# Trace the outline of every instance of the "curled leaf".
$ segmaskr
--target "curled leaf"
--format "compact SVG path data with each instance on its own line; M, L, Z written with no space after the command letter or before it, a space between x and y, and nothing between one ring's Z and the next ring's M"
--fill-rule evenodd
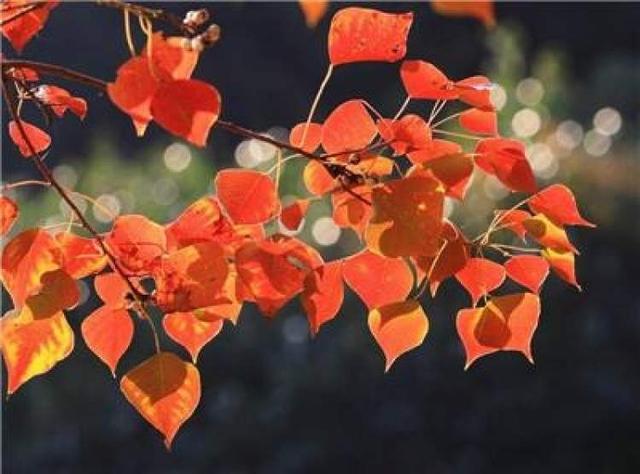
M38 127L20 119L22 126L22 131L16 121L11 120L8 125L10 138L16 145L21 153L25 158L29 158L35 155L40 154L48 149L51 144L51 137L45 132Z

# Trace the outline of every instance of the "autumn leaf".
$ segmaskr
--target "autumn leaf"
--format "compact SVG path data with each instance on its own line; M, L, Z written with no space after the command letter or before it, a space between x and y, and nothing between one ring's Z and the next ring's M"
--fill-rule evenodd
M428 62L419 60L407 60L402 63L400 71L401 79L408 96L414 99L441 100L452 100L458 98L458 93L453 87L453 83L442 71L432 64Z
M169 37L165 38L161 32L155 32L151 38L151 59L146 46L140 54L140 57L144 57L151 61L152 72L162 79L166 79L181 80L190 78L197 64L199 57L199 51L192 49L188 49L184 47L184 38L180 37Z
M377 134L377 128L374 122L362 101L357 99L353 99L343 103L334 109L325 121L322 127L322 133L321 140L324 150L331 155L351 152L363 149L368 146Z
M300 199L302 200L297 200L283 209L280 216L280 220L285 228L292 231L298 231L311 202L307 199Z
M387 181L384 185L374 187L372 197L373 215L365 232L365 239L370 250L376 253L390 257L426 256L435 255L440 246L439 238L442 228L444 189L437 180L429 176L410 176L400 180Z
M526 229L523 224L523 222L531 217L530 213L526 211L518 209L513 209L511 210L501 210L495 211L496 215L495 219L497 224L496 228L508 229L515 234L522 240L524 240L526 235Z
M133 321L127 310L122 306L108 304L98 308L83 320L81 327L81 331L84 341L92 352L104 363L109 367L113 376L115 377L116 369L120 359L132 342L134 331Z
M69 275L76 279L81 279L91 275L96 274L103 270L108 262L107 256L102 253L94 239L81 237L69 232L60 232L53 235L62 252L63 268Z
M404 260L399 258L388 258L366 250L344 259L343 264L343 274L345 282L360 298L369 310L403 300L409 295L414 283L413 275L410 268Z
M529 235L544 247L549 247L558 250L569 251L578 254L577 250L571 243L565 230L561 227L556 225L543 214L538 214L525 220L522 223Z
M232 221L236 224L261 224L275 216L280 211L280 205L275 184L266 173L250 170L229 169L217 173L214 184L218 198Z
M541 255L548 261L554 273L559 277L568 283L576 287L580 291L582 291L582 287L578 284L575 273L575 254L570 251L559 250L550 248L546 248L541 251Z
M185 362L172 353L160 352L132 369L121 379L120 388L126 398L149 423L165 436L165 446L170 449L172 442L180 427L193 413L199 402L201 394L200 376L197 368L193 364Z
M344 290L342 268L342 261L334 261L316 268L307 274L303 283L304 289L301 295L301 301L309 322L312 334L316 335L322 325L331 320L337 315L342 305L344 297Z
M439 139L433 139L428 146L419 150L408 153L407 157L414 164L419 164L447 156L454 155L463 154L463 148L458 144L451 141Z
M329 4L329 0L299 0L299 4L305 18L306 23L309 28L313 28L317 26L317 25L327 12Z
M349 63L370 61L395 62L403 58L406 53L406 44L409 32L413 19L413 13L392 14L371 9L354 7L340 9L332 18L328 39L328 46L330 62L333 66Z
M187 350L191 356L193 363L196 363L199 353L204 346L219 334L222 329L224 321L223 319L208 321L204 321L200 319L191 312L177 312L164 315L162 323L164 329L168 336Z
M370 205L372 192L369 186L364 185L362 186L353 187L348 190L339 190L331 194L331 198L333 209L333 218L336 225L343 228L352 228L360 237L364 232L366 227L369 222L373 212L372 206Z
M327 170L323 164L317 161L311 160L306 165L303 172L303 182L311 194L318 196L323 195L331 190L335 187L336 180Z
M491 28L495 25L494 2L490 0L456 1L450 0L431 0L432 9L440 15L456 17L472 17L482 22L486 28Z
M471 297L474 307L482 296L487 295L492 291L500 286L504 282L506 275L504 267L499 264L487 259L474 257L467 260L465 266L455 274L456 278L468 292Z
M62 117L68 109L74 114L81 119L85 118L87 111L87 104L85 100L79 97L72 96L67 90L53 85L41 85L35 90L34 95L44 104L50 107L57 117Z
M430 127L420 116L413 114L406 114L398 120L385 119L379 120L377 124L380 135L385 143L389 143L396 156L402 155L428 147L431 142L432 135Z
M9 232L15 223L18 218L19 214L19 209L16 203L11 199L5 196L0 196L0 236L3 236Z
M486 76L472 76L454 83L454 88L458 93L459 100L471 106L484 111L494 111L494 106L491 97L491 91L494 87L494 85Z
M303 122L293 127L289 136L289 141L291 145L300 148L308 153L314 153L321 144L322 132L322 125L317 123L310 122L310 123Z
M476 157L476 163L486 172L497 177L503 184L513 191L531 193L536 191L536 184L534 175L530 165L525 156L525 149L523 144L519 141L511 139L497 138L488 138L479 141L475 151Z
M388 371L398 357L422 344L428 332L429 324L427 316L418 302L413 300L391 303L371 310L368 317L368 325L373 336L385 355L385 372Z
M517 255L512 257L503 264L508 277L535 293L539 293L540 288L548 275L549 271L549 265L545 259L536 255Z
M15 50L19 53L33 37L41 31L48 19L50 12L59 5L59 1L45 1L34 8L33 3L28 0L7 0L2 2L0 9L0 21L4 22L0 29L4 37L7 38ZM17 13L21 16L16 17Z
M111 231L105 239L107 245L118 259L120 264L129 274L138 276L150 274L158 263L160 258L166 251L166 238L163 227L153 222L144 216L140 215L124 215L116 218Z
M566 225L578 225L590 227L595 227L595 225L585 219L580 215L574 195L568 187L560 184L554 184L540 191L530 198L527 203L528 207L535 213L541 213L551 220L557 225L561 226Z
M509 295L491 298L484 307L460 310L457 316L456 325L459 336L464 346L466 354L465 370L469 368L474 361L483 356L500 351L520 351L532 364L531 344L532 338L537 326L540 313L540 301L538 296L532 293L518 293Z
M470 155L463 153L455 153L457 154L446 155L425 161L411 169L406 176L431 176L436 178L444 187L446 195L462 201L468 188L474 169L474 162Z
M51 137L45 132L38 127L20 119L22 126L22 131L16 121L11 120L8 125L10 138L16 145L23 156L27 158L40 154L48 149L51 144Z
M488 135L498 135L498 125L496 111L488 111L472 108L461 113L459 120L460 126L472 133Z
M217 120L221 109L221 96L215 87L207 83L193 79L185 79L162 83L154 94L150 106L153 119L162 127L171 133L181 137L197 146L204 147L210 130Z

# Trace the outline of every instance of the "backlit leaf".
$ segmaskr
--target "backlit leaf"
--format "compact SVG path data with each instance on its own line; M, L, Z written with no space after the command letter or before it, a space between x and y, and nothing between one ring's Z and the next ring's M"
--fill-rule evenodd
M108 366L114 378L118 362L129 346L133 338L134 324L127 310L122 307L106 305L97 309L84 319L81 325L81 331L84 341L92 352L104 363Z
M326 14L329 4L329 0L299 0L299 4L302 11L304 15L306 23L309 28L314 28Z
M482 258L470 258L462 269L455 274L456 279L460 282L467 291L471 297L473 305L476 305L478 301L483 295L487 295L492 291L500 286L504 282L506 275L505 270L503 266L490 260Z
M63 257L63 268L69 275L75 279L81 279L93 274L96 274L103 270L107 264L107 256L103 254L93 239L81 237L69 232L59 232L54 236L60 247Z
M433 139L427 147L420 150L408 153L409 160L414 164L418 164L437 159L445 156L462 154L463 150L459 144L451 141L439 139Z
M428 175L437 178L444 187L446 195L461 200L463 199L474 170L474 162L470 155L462 153L447 155L426 161L417 166L410 171L409 176L423 176Z
M398 357L422 344L428 332L429 324L427 316L418 302L414 300L396 302L372 309L369 314L368 323L371 333L385 355L385 371L388 371Z
M488 28L495 26L494 2L490 0L456 1L452 0L431 0L431 5L434 11L444 16L461 17L472 17L480 21Z
M430 127L420 116L413 114L406 114L398 120L385 119L379 120L377 125L380 135L385 142L389 143L396 156L405 154L428 147L431 141L432 136Z
M249 170L229 169L217 173L214 184L217 191L218 198L232 221L237 224L259 224L265 222L275 216L280 211L280 206L275 185L267 173Z
M185 362L172 353L162 352L153 356L131 370L121 379L120 388L126 398L149 423L165 436L165 446L169 449L174 438L181 425L192 415L199 402L201 393L200 376L197 368L193 364Z
M82 120L85 117L87 112L87 104L85 100L79 97L74 97L65 89L52 85L41 85L36 90L34 94L40 101L49 106L56 116L62 117L68 109Z
M307 163L303 172L303 180L308 191L317 196L323 195L334 188L336 181L322 164L317 161L312 160Z
M390 258L375 254L366 250L345 259L343 263L343 274L345 282L360 298L370 310L377 307L403 300L409 295L414 283L414 279L411 270L405 261L399 258Z
M504 266L508 277L532 291L534 293L538 293L549 272L549 265L545 259L536 255L517 255L512 257L504 263Z
M138 276L150 274L158 263L160 258L166 251L166 238L163 227L153 222L144 216L140 215L124 215L116 218L111 231L106 238L106 243L117 258L120 264L129 274Z
M371 187L364 185L350 188L349 191L343 190L339 190L332 193L331 197L333 209L333 217L335 224L340 227L353 229L360 237L363 233L373 213L371 203Z
M499 351L520 351L532 364L531 343L533 335L537 327L540 313L540 301L538 296L532 293L518 293L509 295L492 298L485 307L469 309L464 309L458 312L456 323L457 331L465 349L466 357L465 369L468 369L471 364L480 357Z
M332 18L328 40L329 57L332 65L337 65L356 62L371 61L395 62L403 58L406 53L406 42L413 19L413 13L403 13L399 14L387 13L371 9L354 7L340 9Z
M459 120L460 125L465 129L473 133L489 135L498 135L498 125L496 111L487 111L474 108L470 109L466 110L460 115Z
M429 176L411 176L400 180L389 181L383 185L374 187L372 197L373 215L365 232L365 238L369 249L376 253L390 257L413 256L423 255L427 256L435 255L441 245L439 239L442 227L444 190L437 180Z
M540 191L530 198L527 204L534 213L542 213L558 225L579 225L591 227L596 226L583 218L579 213L574 195L568 187L560 184L554 184Z
M222 329L224 321L223 319L208 321L204 321L195 316L192 312L177 312L164 315L163 321L163 327L168 336L179 344L186 348L195 364L199 353L204 346L220 333Z
M569 251L577 254L578 252L571 243L565 230L561 227L556 225L543 214L538 214L523 221L523 225L529 235L537 241L541 246L563 251Z
M290 144L299 148L300 148L309 153L315 152L320 145L322 136L322 125L317 123L310 122L307 127L307 123L303 122L293 127L290 133L289 140ZM303 135L304 137L304 143L303 140Z
M458 92L453 89L453 83L445 74L432 64L424 61L416 60L407 60L402 63L400 71L401 79L408 96L414 99L418 99L439 100L437 99L450 100L458 98Z
M354 99L343 103L334 109L324 122L322 129L322 145L325 151L329 154L334 154L359 150L368 146L377 134L377 128L369 113L361 100Z
M511 139L497 138L489 138L479 141L475 151L477 156L476 162L484 171L497 177L502 183L513 191L531 193L536 191L536 182L530 165L525 156L525 149L523 144L519 141Z
M15 50L20 53L25 46L44 26L52 9L59 5L58 1L50 1L42 2L42 5L29 10L33 2L26 0L6 0L2 2L0 10L0 21L7 21L0 28L4 37L7 38ZM20 17L12 18L20 13Z
M308 274L304 281L304 289L301 295L301 301L309 322L312 334L317 334L321 326L325 323L331 320L336 316L342 305L344 297L344 290L342 268L342 261L334 261L321 266L315 269Z
M305 199L297 200L283 209L281 213L280 219L284 227L292 231L298 230L305 216L310 204L309 200Z
M9 121L9 135L18 148L21 154L26 158L39 154L47 150L51 144L51 138L48 133L45 132L36 126L29 123L23 120L20 121L22 125L22 131L20 129L16 121ZM21 134L24 130L25 135Z
M458 81L454 84L454 88L459 94L459 100L478 109L489 111L494 110L490 92L494 86L492 82L485 76L474 76Z
M3 236L9 232L15 223L18 218L19 214L19 209L16 203L11 199L5 196L0 196L0 236Z
M541 254L549 263L555 274L568 283L574 286L581 291L581 286L578 284L575 273L575 256L573 252L548 248L542 250Z
M497 221L497 228L502 228L510 230L517 235L520 239L525 240L526 230L523 224L525 220L531 217L530 213L526 211L518 209L513 209L511 210L500 210L496 211Z

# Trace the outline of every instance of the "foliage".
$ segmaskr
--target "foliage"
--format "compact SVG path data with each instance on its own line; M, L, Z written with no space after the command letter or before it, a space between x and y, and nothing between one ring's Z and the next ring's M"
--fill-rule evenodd
M8 373L8 395L35 376L43 374L71 353L75 338L63 312L79 304L78 279L90 278L103 305L85 318L80 329L86 344L115 376L120 358L136 339L133 316L149 322L157 353L122 375L119 386L125 397L165 438L166 447L199 404L201 378L195 364L199 350L222 330L226 320L235 325L244 304L254 304L269 319L299 295L313 335L340 313L346 285L357 294L369 310L368 327L385 357L385 371L402 355L424 342L430 322L420 300L427 290L434 296L443 280L454 278L469 292L471 306L458 312L456 326L470 365L480 357L499 351L519 351L532 363L531 343L540 315L540 289L550 270L579 289L574 270L575 248L569 240L564 226L593 226L581 216L571 190L557 183L539 191L522 142L498 135L497 116L490 98L491 81L482 75L455 80L425 60L403 60L398 72L408 98L394 116L384 117L370 104L356 97L337 106L322 122L314 122L315 110L334 69L352 63L370 61L396 63L404 59L413 13L393 14L365 8L343 8L332 17L328 41L329 67L306 120L293 127L289 142L282 142L221 119L221 93L212 85L191 77L202 52L219 40L219 26L210 23L205 9L188 13L183 20L161 10L115 1L100 3L123 11L132 57L119 67L111 83L55 65L12 59L2 59L3 94L10 116L8 134L22 156L32 161L44 180L6 184L5 190L36 183L53 187L73 210L68 230L55 233L36 227L16 235L2 248L1 279L15 306L1 319L2 351ZM45 75L78 82L104 90L112 104L130 117L137 135L142 136L151 122L198 147L204 147L213 126L279 147L278 165L273 171L223 170L214 177L214 194L200 197L171 222L160 224L142 215L118 215L108 233L97 233L71 198L72 191L58 183L44 161L52 142L46 129L21 118L27 104L41 111L44 124L69 112L84 120L87 113L87 101L56 85L40 83ZM455 223L443 217L446 199L462 200L476 170L495 177L513 192L527 194L514 208L498 210L485 232L469 239ZM272 230L278 220L284 229L298 229L312 201L330 195L335 223L357 233L364 247L353 255L329 262L304 241ZM1 4L2 32L18 52L43 27L56 2L11 1ZM305 162L303 180L310 193L283 207L279 192L280 164L293 158ZM490 2L468 12L457 3L434 2L434 9L451 15L471 14L490 26L494 19ZM162 330L191 354L192 363L162 349L151 307L163 312ZM19 205L4 195L0 201L2 235L8 233L19 215ZM137 16L148 41L138 55L130 36L129 16ZM428 116L403 113L410 101L433 101ZM439 120L439 115L449 101L470 107ZM512 234L523 241L522 247L501 243L495 236ZM508 294L500 291L507 277L525 290ZM167 36L153 27L164 21L182 36ZM306 10L308 24L315 24L323 14ZM444 130L443 123L457 121L460 132ZM87 235L70 232L76 220Z

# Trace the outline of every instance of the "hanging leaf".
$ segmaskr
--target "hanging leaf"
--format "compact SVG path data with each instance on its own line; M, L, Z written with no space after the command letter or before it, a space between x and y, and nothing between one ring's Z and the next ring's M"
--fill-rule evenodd
M568 187L560 184L554 184L540 191L530 198L526 205L535 213L542 213L559 226L568 225L580 225L590 227L596 226L583 218L579 213L574 195Z
M488 138L479 141L475 151L477 164L486 172L497 177L504 185L514 191L531 193L536 191L536 186L535 179L530 165L525 156L525 149L523 144L517 140L500 138Z
M342 305L344 297L344 290L342 268L342 261L335 261L316 268L305 277L304 284L304 289L301 295L301 301L309 322L312 334L316 335L322 325L331 320L337 315Z
M295 231L299 229L311 202L307 199L300 199L302 200L297 200L282 210L280 217L281 222L288 230Z
M320 162L311 160L306 165L303 172L303 181L308 191L314 195L319 196L323 195L333 189L336 185L336 181L327 170Z
M144 216L140 215L124 215L116 218L111 231L105 239L106 243L118 260L123 269L132 275L140 276L150 274L157 265L161 256L166 252L166 238L163 227L153 222Z
M406 114L398 120L385 119L379 120L377 124L380 135L384 142L389 143L394 152L394 156L404 155L410 152L426 148L430 145L432 136L431 130L429 126L420 116L412 114Z
M192 312L177 312L164 315L162 324L164 329L168 336L179 344L186 348L190 355L194 364L196 363L199 353L204 346L219 334L223 326L224 320L220 319L211 321L204 321L195 316Z
M548 275L549 271L549 265L545 259L536 255L518 255L512 257L504 263L504 266L508 277L535 293L539 293L540 288Z
M582 291L582 287L578 284L575 273L575 256L573 252L553 249L552 248L542 249L541 254L549 263L555 274L568 283L576 287L580 291Z
M447 140L437 139L433 139L427 147L420 150L408 153L409 160L414 164L419 164L447 156L454 155L463 154L463 149L459 144Z
M444 188L446 195L462 201L468 188L474 169L474 162L470 155L462 153L450 154L426 161L415 167L410 170L407 176L429 176L434 177L441 183Z
M237 224L261 224L274 217L281 210L275 185L268 174L256 171L232 169L234 170L223 170L217 173L214 184L219 200L232 221Z
M403 58L406 53L406 44L409 32L413 19L413 13L392 14L371 9L354 7L340 9L332 18L328 39L328 46L330 62L334 66L348 63L372 61L395 62Z
M48 149L51 144L51 136L36 126L29 123L21 119L22 131L16 121L9 121L9 134L11 139L16 145L21 153L25 158L29 158L35 155L40 154ZM24 136L22 132L24 130Z
M56 116L62 117L68 109L74 114L81 119L85 118L87 111L87 104L85 100L81 98L72 96L67 90L53 85L41 85L36 90L34 95L47 106L49 106Z
M106 305L97 309L84 319L81 325L81 331L84 341L92 352L104 363L109 367L114 378L115 377L117 364L132 342L134 330L133 322L127 310L116 305Z
M459 81L454 84L454 88L459 94L459 100L475 108L486 111L494 111L494 106L491 97L491 91L495 85L485 76L473 76Z
M322 124L310 122L307 127L307 123L303 122L294 126L290 133L289 140L290 144L300 148L309 153L314 153L321 144L322 132Z
M388 304L371 310L368 319L368 325L373 336L385 355L385 372L388 371L398 357L422 344L428 332L429 324L427 317L419 303L413 300Z
M501 210L495 211L496 215L497 228L503 228L511 231L518 236L521 240L525 240L526 230L523 222L531 217L530 213L526 211L518 209L514 209L510 210Z
M0 21L4 22L0 29L4 37L7 38L15 50L19 53L33 37L41 31L49 17L51 10L58 6L59 1L50 0L41 2L41 4L34 7L32 2L28 0L5 0L0 7Z
M94 239L81 237L69 232L60 232L53 235L62 252L63 268L71 277L78 280L100 272L105 268L108 262L107 256L102 253Z
M362 186L353 187L348 190L340 190L332 193L331 197L333 209L333 218L336 225L340 227L353 229L361 237L373 213L371 202L371 187L364 185Z
M428 62L417 60L407 60L402 63L400 71L401 79L408 96L414 99L441 100L452 100L458 98L458 93L453 87L452 81L441 71L435 66Z
M322 145L325 151L329 154L345 153L344 159L348 158L347 153L363 149L369 145L377 134L377 128L374 122L362 101L355 99L343 103L334 109L324 122L322 129Z
M193 413L199 402L201 393L200 378L198 370L193 364L185 362L172 353L162 352L153 356L131 370L121 379L120 388L126 398L149 423L165 436L165 446L169 449L176 434L180 427Z
M491 28L495 26L494 2L490 0L456 1L450 0L431 0L432 9L440 15L456 17L472 17L482 22L486 28Z
M488 294L497 288L504 282L506 275L504 267L499 264L484 258L470 258L462 269L455 274L456 279L460 282L467 291L471 297L474 307L481 297Z
M19 214L19 209L16 203L11 199L5 196L0 196L0 236L3 236L9 232L15 223L18 218Z
M459 120L460 126L472 133L488 135L498 135L498 125L496 111L487 111L474 108L470 109L466 110L460 115Z
M328 0L299 0L299 4L305 18L306 23L309 28L315 28L320 21L324 16L328 10L329 2Z
M565 230L561 227L556 225L543 214L538 214L523 221L523 225L527 231L528 234L544 247L549 247L557 250L568 251L578 254L579 253L571 243Z

